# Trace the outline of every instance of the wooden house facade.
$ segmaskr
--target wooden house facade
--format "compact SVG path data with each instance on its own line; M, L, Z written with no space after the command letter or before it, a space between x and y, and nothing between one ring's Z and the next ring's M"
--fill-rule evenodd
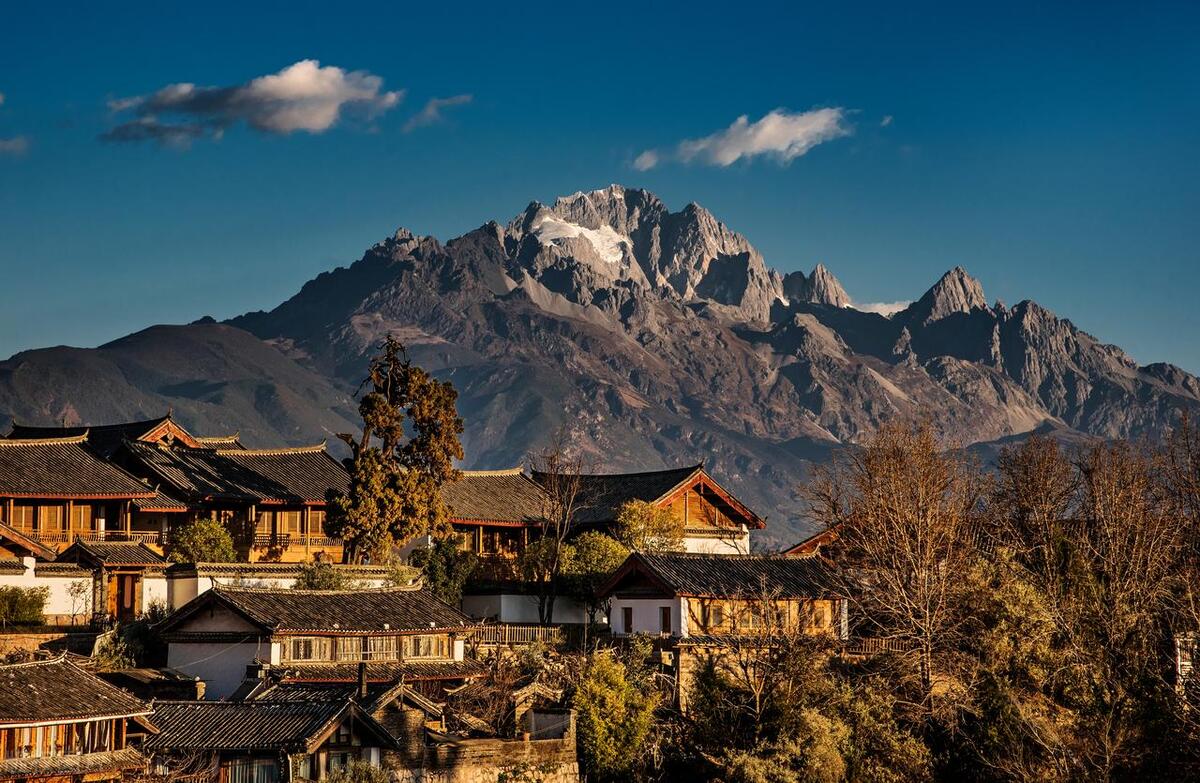
M158 731L151 719L151 706L61 658L0 666L0 781L42 781L60 783L120 780L125 774L143 771L146 759L131 745L131 740Z
M154 716L160 732L147 738L142 749L152 758L151 773L164 778L195 776L218 783L278 783L295 780L321 780L357 761L379 768L383 752L395 748L395 742L385 728L352 699L308 701L156 701Z
M8 558L30 555L49 558L77 540L94 541L109 538L131 539L133 502L153 498L153 490L136 477L96 455L87 445L85 435L67 437L17 440L0 439L0 546Z
M846 633L843 601L836 593L831 568L820 560L769 555L718 555L694 553L642 553L633 552L598 593L610 602L610 627L615 636L646 634L680 639L794 632L827 633L843 639Z
M245 449L238 436L196 437L168 415L152 420L85 427L34 427L16 424L7 438L0 440L0 522L51 551L61 551L75 541L121 540L142 543L162 554L171 531L199 517L217 518L229 528L246 561L303 562L319 557L335 562L342 560L341 541L327 534L324 525L326 494L331 489L345 490L349 474L320 444L301 448ZM37 486L5 485L5 476L41 476Z
M245 589L218 587L204 592L164 620L160 628L168 644L168 666L205 681L208 695L223 699L241 688L249 671L263 672L263 667L287 670L292 680L319 682L352 682L359 676L358 663L367 663L366 676L372 681L425 680L435 682L459 681L483 674L480 666L465 658L465 641L476 625L466 614L442 602L425 590L412 587L340 591Z
M658 507L671 509L683 524L683 547L687 552L718 554L749 554L749 531L765 528L765 521L714 480L701 464L685 468L633 473L587 474L579 477L578 509L574 521L580 530L591 529L612 530L622 505L631 501L643 501ZM544 486L553 485L556 479L548 474L534 472L531 479Z

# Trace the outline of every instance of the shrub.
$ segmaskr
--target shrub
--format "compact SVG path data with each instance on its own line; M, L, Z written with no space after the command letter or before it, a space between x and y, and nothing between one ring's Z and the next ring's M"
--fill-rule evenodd
M353 760L346 766L331 773L325 779L326 783L390 783L391 779L389 773L379 767L371 765L367 762L359 760Z
M598 780L624 780L639 761L652 725L654 711L658 703L657 694L638 685L624 664L605 654L594 656L575 695L574 704L578 718L578 742L580 754L588 771Z
M212 562L217 563L236 562L238 558L231 534L222 522L211 517L202 517L172 531L167 543L167 557L174 562Z
M6 627L10 625L39 625L44 623L44 608L50 591L47 587L25 588L11 586L9 587L0 587L0 626Z
M346 577L331 564L322 562L304 563L299 566L299 575L292 586L296 589L321 590L345 590L353 588Z
M416 549L410 556L411 564L420 568L424 574L426 586L436 595L448 604L456 605L461 601L462 593L465 584L477 567L478 559L474 553L459 548L457 537L446 537L434 541L432 546L426 549Z

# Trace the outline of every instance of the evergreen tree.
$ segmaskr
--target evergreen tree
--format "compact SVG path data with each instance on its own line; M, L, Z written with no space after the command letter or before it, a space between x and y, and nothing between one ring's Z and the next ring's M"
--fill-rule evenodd
M381 347L381 352L371 360L363 387L369 389L358 405L363 424L361 435L339 434L352 451L345 464L351 475L350 492L330 491L326 530L345 541L344 556L347 562L360 562L370 555L387 562L392 546L404 544L418 535L448 532L448 513L439 488L459 475L452 461L464 458L460 438L464 426L455 409L457 393L449 382L440 382L409 360L402 344L389 334Z

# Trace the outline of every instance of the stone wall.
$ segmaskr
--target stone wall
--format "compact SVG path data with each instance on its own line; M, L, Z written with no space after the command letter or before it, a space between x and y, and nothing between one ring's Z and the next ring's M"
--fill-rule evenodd
M62 631L0 631L0 657L13 652L29 652L41 650L67 650L80 654L90 654L96 635L92 632L82 631L78 633Z
M577 783L580 779L577 761L573 713L562 713L566 724L560 724L560 737L550 739L514 738L458 739L426 743L425 715L417 710L405 709L380 717L388 728L400 741L401 750L384 752L383 766L390 770L396 783L495 783L503 773L536 772L532 777L545 783Z

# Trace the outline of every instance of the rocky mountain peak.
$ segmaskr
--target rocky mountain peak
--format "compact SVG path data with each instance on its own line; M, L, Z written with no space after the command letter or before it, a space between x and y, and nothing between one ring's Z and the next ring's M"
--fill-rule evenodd
M835 307L843 307L850 306L851 299L835 276L822 264L818 263L810 277L812 293L812 300Z
M963 267L957 266L949 271L910 308L911 320L915 319L921 323L928 323L956 313L969 313L974 310L986 310L988 306L980 282L969 275Z
M819 263L808 277L799 271L790 273L784 276L782 286L783 295L790 302L821 304L837 307L846 307L850 305L851 299L835 276L824 265Z

